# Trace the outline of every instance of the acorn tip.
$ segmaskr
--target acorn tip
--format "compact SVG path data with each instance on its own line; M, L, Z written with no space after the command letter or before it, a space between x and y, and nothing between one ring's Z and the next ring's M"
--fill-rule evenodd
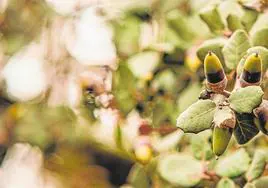
M211 56L212 55L212 51L208 51L208 54Z
M258 57L259 55L257 51L255 54L255 57Z

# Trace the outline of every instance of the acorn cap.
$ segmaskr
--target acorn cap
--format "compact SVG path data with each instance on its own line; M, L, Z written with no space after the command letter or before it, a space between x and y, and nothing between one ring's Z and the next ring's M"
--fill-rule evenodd
M213 52L209 51L204 60L204 69L206 74L215 73L219 72L219 71L223 70L223 67L219 59Z
M261 72L262 70L262 61L258 53L254 53L250 55L249 55L246 60L243 68L245 68L243 69L251 73Z
M227 78L224 76L222 80L217 82L218 83L211 83L212 79L209 79L209 75L207 78L206 85L208 89L214 92L218 93L222 93L225 89L227 85ZM221 78L220 75L219 78ZM215 80L214 78L213 82Z

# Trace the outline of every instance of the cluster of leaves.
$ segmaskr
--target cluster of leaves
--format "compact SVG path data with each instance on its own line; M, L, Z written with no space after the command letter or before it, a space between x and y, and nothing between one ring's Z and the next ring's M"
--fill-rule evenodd
M239 144L245 144L260 132L254 122L254 117L253 110L261 104L262 100L263 92L260 87L256 86L249 86L245 88L238 89L231 93L230 97L228 98L228 102L226 108L222 108L221 104L216 105L214 101L209 99L203 100L198 101L192 105L180 115L177 121L177 126L187 133L198 133L207 129L211 128L213 121L216 127L217 126L221 127L224 122L229 119L233 118L233 110L236 115L236 125L234 129L234 134ZM228 126L228 124L224 126Z
M110 20L115 32L114 37L119 61L117 70L113 74L113 88L111 93L116 100L108 106L120 112L120 122L114 127L98 124L93 113L97 108L95 95L91 93L86 97L87 105L87 110L80 113L78 118L70 109L64 107L52 108L42 105L32 105L21 107L27 110L14 119L19 120L8 142L26 141L47 150L56 143L60 145L69 144L85 145L89 143L99 150L114 154L119 157L136 162L129 175L128 183L135 187L201 187L210 186L227 187L244 186L246 182L248 187L260 187L268 182L265 167L267 163L267 149L258 147L267 145L267 138L261 136L257 139L253 139L261 131L267 135L266 121L258 117L259 112L267 113L267 79L263 79L262 86L251 86L233 90L236 81L234 76L241 74L245 62L248 56L256 52L262 57L263 73L264 78L268 66L268 42L267 15L249 6L243 1L238 2L233 0L223 1L213 1L187 0L164 1L159 0L152 3L145 1L127 9L120 16ZM0 24L7 48L7 54L12 54L32 39L39 33L40 25L34 23L40 19L38 15L43 13L43 6L25 10L30 11L27 18L10 14L18 9L13 2L7 11L7 26L2 27L0 17ZM203 88L202 83L205 77L203 69L201 65L209 51L214 52L222 63L228 78L227 90L232 92L227 96L222 93L214 93L207 99L197 100ZM231 140L229 144L229 150L216 162L211 143L214 134L211 130L215 125L228 127L229 120L235 118L236 125L231 128L238 143L243 145L252 139L251 143L238 150L236 144ZM128 126L128 119L133 113L147 121L146 126ZM76 167L63 166L57 167L62 169L64 175L71 168L76 173ZM135 151L140 146L144 146L144 137L147 145L145 149ZM5 124L6 134L10 133L9 124ZM21 29L20 26L28 26L28 30ZM89 116L90 121L86 122L84 116ZM23 24L9 25L15 21ZM108 141L98 136L109 137ZM203 4L208 4L205 8L201 10ZM197 134L184 134L178 127L187 133ZM32 23L36 28L30 27ZM178 113L177 126L175 126ZM29 17L34 18L31 22ZM82 138L83 143L79 142Z
M245 61L250 54L255 53L260 54L262 60L263 72L266 73L268 62L268 49L267 51L268 44L264 41L268 34L267 30L267 26L259 27L253 32L251 28L257 19L258 13L254 10L248 9L244 9L241 18L236 15L237 8L241 9L238 4L228 1L219 5L210 6L201 12L200 16L206 23L212 32L221 32L225 27L224 22L227 22L228 29L233 32L229 39L211 39L204 42L197 51L197 55L201 60L205 60L205 55L210 51L214 52L224 64L227 71L236 69L238 78L242 72ZM234 111L236 116L236 125L234 131L235 136L239 144L245 144L259 132L254 123L254 116L253 112L262 102L262 98L264 93L260 87L256 86L250 86L250 87L235 89L228 98L224 97L221 102L217 101L218 98L214 96L214 102L211 100L198 101L186 110L178 119L177 126L187 132L192 132L197 133L206 129L210 128L213 122L219 125L224 122L224 119L232 118L232 115L227 116ZM225 14L226 14L226 8L230 8L232 4L236 8L229 10L229 14L225 16L227 20L223 20L224 15L220 15L220 11ZM222 109L223 101L226 102L228 107ZM247 32L252 33L249 38ZM249 19L242 19L246 17Z
M207 35L208 31L206 27L195 13L191 13L184 9L173 9L176 7L185 6L189 8L193 6L183 1L169 3L158 1L153 8L146 6L128 10L124 15L122 19L113 20L112 24L115 28L115 41L120 59L119 66L114 76L113 91L116 100L117 106L125 117L132 109L137 110L142 117L149 119L154 127L159 127L165 124L174 125L176 121L176 115L186 109L198 96L202 86L199 82L204 75L200 72L196 72L201 64L195 55L186 55L186 50L199 38ZM193 25L203 28L202 32L197 32L193 29ZM158 33L155 37L155 33Z
M161 156L153 161L145 167L138 164L134 166L129 176L129 181L132 185L142 187L150 187L150 179L153 179L153 185L158 185L162 187L168 186L170 184L175 187L203 187L207 186L223 188L224 187L236 187L236 185L243 186L261 187L266 184L268 180L266 176L261 177L265 169L265 165L267 164L267 150L256 150L254 155L250 156L246 150L242 148L236 151L228 153L229 154L217 161L212 160L207 168L205 164L200 158L194 157L189 154L181 153L171 153ZM207 155L209 160L212 156ZM199 134L199 139L201 138Z
M19 2L15 0L9 0L9 5L6 11L0 14L0 24L1 32L0 30L1 43L3 43L5 52L7 55L11 55L23 47L35 38L36 38L41 31L42 25L45 19L49 17L51 13L51 11L48 7L44 1L28 1L23 0Z
M2 115L1 120L1 134L6 133L6 140L4 144L18 142L28 142L33 145L37 145L38 146L45 151L57 143L67 142L72 143L76 137L74 133L76 120L76 116L70 108L62 106L56 107L49 107L45 104L13 104L8 108L7 112Z
M177 91L179 104L180 105L186 101L189 102L181 111L177 109L177 113L181 113L177 120L177 126L186 133L196 133L194 134L186 134L175 148L181 152L162 153L156 158L151 161L147 166L143 167L137 164L133 169L129 176L129 180L132 185L141 187L160 186L188 187L197 186L201 187L207 185L221 187L236 187L236 185L250 187L260 187L267 184L267 178L264 173L267 162L266 156L268 150L254 148L252 153L251 144L258 142L258 139L252 139L261 131L266 135L267 115L265 117L265 123L260 124L259 117L256 112L261 109L263 114L267 114L266 95L267 90L266 83L267 78L265 74L268 66L267 35L267 15L259 13L256 9L248 6L242 2L227 1L210 4L199 12L199 16L207 25L212 34L212 38L205 41L200 45L196 51L196 55L201 62L205 60L205 56L211 51L215 53L222 63L228 78L227 90L232 92L217 93L212 91L206 90L200 94L200 98L203 98L204 92L206 95L205 99L199 99L196 103L197 93L191 101L193 90L181 92ZM243 69L246 60L252 53L257 53L261 56L262 62L262 74L264 78L260 86L250 86L243 88L235 88ZM230 128L238 144L242 144L244 148L236 150L236 145L231 139L229 146L233 151L226 152L219 161L215 161L211 141L213 138L211 128L215 127ZM174 17L173 26L180 23L175 17L175 11L171 11L169 19ZM167 79L164 85L167 86L171 81ZM165 113L166 109L162 107L161 113ZM184 139L190 143L184 145ZM190 88L197 87L193 83ZM179 83L183 82L180 76ZM192 148L189 155L189 151L188 147ZM234 125L229 124L234 120ZM253 140L250 144L243 145Z

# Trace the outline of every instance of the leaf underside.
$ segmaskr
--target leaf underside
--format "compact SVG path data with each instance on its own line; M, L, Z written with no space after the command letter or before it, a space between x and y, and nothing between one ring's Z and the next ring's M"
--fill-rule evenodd
M216 105L212 100L200 100L193 104L186 110L177 118L177 126L185 132L188 133L197 133L210 128L212 123Z
M219 176L233 178L233 177L237 177L241 175L246 172L246 171L249 167L250 163L250 159L249 155L244 148L242 148L229 155L225 157L220 159L217 164L215 168L215 171Z
M230 107L239 113L252 113L253 109L260 105L260 104L262 101L262 97L264 93L261 88L262 87L256 86L250 86L243 88L239 88L239 89L231 93L230 97L229 98L230 103Z
M254 121L254 116L253 114L249 114L243 113L245 114L240 114L236 113L236 119L237 117L236 124L234 131L234 135L236 139L239 144L244 144L251 140L252 138L256 136L259 132L258 128L255 126Z

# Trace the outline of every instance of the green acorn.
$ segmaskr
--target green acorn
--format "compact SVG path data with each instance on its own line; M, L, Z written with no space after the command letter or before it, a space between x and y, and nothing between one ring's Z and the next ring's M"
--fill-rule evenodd
M214 127L213 134L213 139L212 144L213 144L212 148L215 155L219 156L223 154L225 151L230 141L232 134L232 129L230 128L224 128Z
M227 83L227 79L225 75L223 67L219 59L213 52L209 51L204 60L204 68L206 79L206 84L208 88L209 89L215 92L222 92L226 87Z
M259 86L261 82L262 66L262 61L258 53L254 53L250 55L247 58L243 67L243 71L241 75L240 76L240 83L241 87L245 87L255 85Z

